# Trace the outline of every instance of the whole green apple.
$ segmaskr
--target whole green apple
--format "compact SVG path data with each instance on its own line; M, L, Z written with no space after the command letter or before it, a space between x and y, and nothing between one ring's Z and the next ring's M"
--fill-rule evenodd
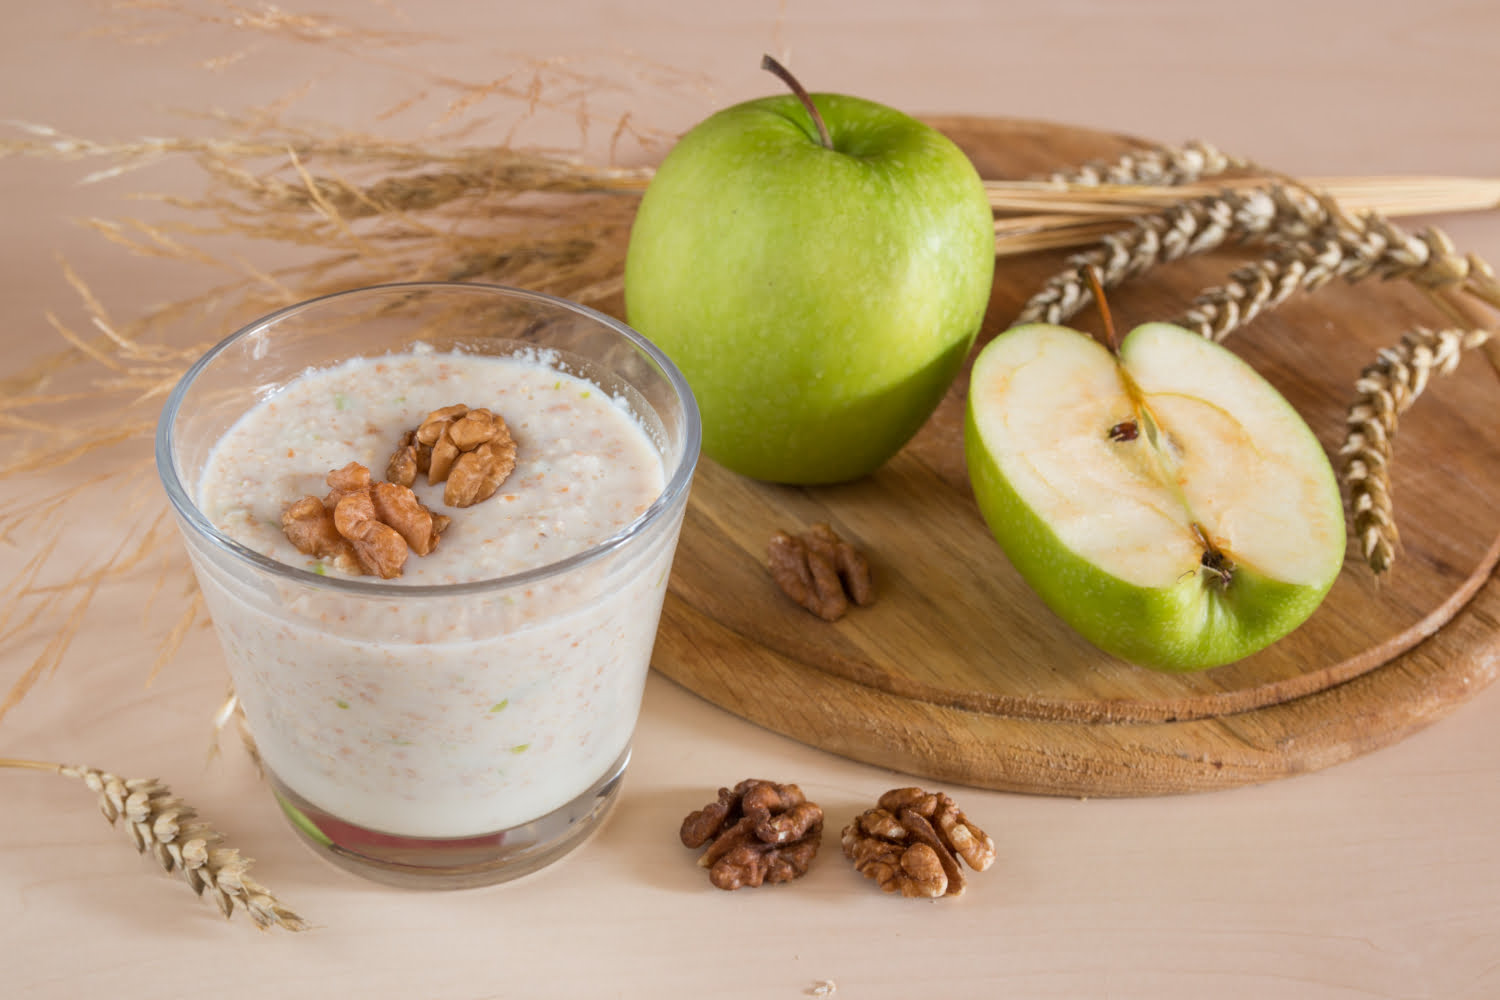
M971 482L983 516L1013 565L1056 614L1099 648L1139 665L1170 671L1200 670L1242 658L1291 632L1316 609L1340 572L1347 541L1340 493L1325 451L1295 409L1251 367L1226 349L1180 327L1155 322L1136 328L1113 351L1084 333L1042 323L1011 328L983 347L974 363L967 406L965 448Z
M870 473L900 449L930 415L962 366L983 319L994 270L994 223L982 182L964 153L937 131L888 107L850 96L803 93L746 102L719 112L696 126L674 146L651 181L632 228L625 267L626 320L665 351L683 371L702 409L705 453L736 472L761 480L806 484L843 481Z

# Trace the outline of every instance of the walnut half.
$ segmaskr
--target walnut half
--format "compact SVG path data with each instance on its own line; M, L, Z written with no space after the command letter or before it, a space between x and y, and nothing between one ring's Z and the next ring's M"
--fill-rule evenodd
M806 800L798 786L748 778L733 789L719 788L717 801L688 815L681 824L680 839L686 847L694 848L709 845L697 864L708 869L711 883L720 889L731 890L793 880L806 873L820 845L823 822L822 808Z
M410 487L420 473L427 475L429 484L445 483L444 503L454 507L467 507L491 497L515 468L516 445L503 418L484 408L471 409L464 404L454 404L429 413L418 427L405 433L388 463L387 476L391 482Z
M931 793L916 787L892 789L880 797L877 806L860 815L842 833L842 850L859 872L876 881L883 891L910 897L932 898L961 895L967 885L959 862L960 857L975 871L984 871L995 861L993 840L965 817L952 798L942 793Z
M862 555L834 532L827 523L819 523L800 535L793 536L783 531L774 532L768 545L768 566L774 581L795 602L825 620L835 621L845 614L851 601L860 606L867 606L875 600L869 564Z

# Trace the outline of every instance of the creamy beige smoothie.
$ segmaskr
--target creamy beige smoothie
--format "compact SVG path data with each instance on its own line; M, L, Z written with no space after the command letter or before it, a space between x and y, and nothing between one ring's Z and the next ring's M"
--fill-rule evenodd
M360 827L409 838L476 837L530 822L577 798L615 767L630 744L676 532L635 548L515 587L452 593L425 602L309 591L278 595L198 561L199 576L261 753L278 780L323 811ZM640 518L663 491L663 463L651 432L628 402L554 366L546 354L494 357L418 349L408 353L361 359L307 372L265 396L221 436L205 464L195 500L214 527L245 546L279 562L334 577L339 569L298 552L282 533L281 513L292 500L325 493L328 471L359 461L380 478L401 436L432 411L458 402L503 416L516 443L516 467L492 498L461 510L444 506L442 488L419 478L412 488L432 511L453 518L433 553L408 558L400 578L375 583L414 589L492 580L564 561L617 535Z

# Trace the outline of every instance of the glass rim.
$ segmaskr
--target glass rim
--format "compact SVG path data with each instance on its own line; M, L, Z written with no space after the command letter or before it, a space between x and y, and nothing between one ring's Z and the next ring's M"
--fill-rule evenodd
M189 367L170 392L159 417L154 442L154 455L159 477L172 506L185 523L220 550L263 571L310 587L367 598L416 599L497 591L540 582L599 560L648 530L684 500L701 451L701 418L695 398L682 372L654 343L621 321L582 304L553 295L495 283L439 281L378 283L329 293L277 309L245 324L209 349ZM334 300L377 292L419 289L487 293L538 303L573 313L607 327L624 336L662 372L683 407L685 433L681 457L659 494L643 513L611 535L562 559L507 575L459 583L407 585L349 577L324 575L268 557L233 539L209 521L182 483L173 456L175 418L188 391L211 363L235 343L291 315Z

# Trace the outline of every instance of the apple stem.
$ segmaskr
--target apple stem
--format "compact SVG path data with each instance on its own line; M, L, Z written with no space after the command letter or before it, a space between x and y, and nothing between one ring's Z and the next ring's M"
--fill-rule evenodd
M1086 264L1082 269L1084 277L1088 283L1101 314L1107 346L1112 353L1118 354L1118 336L1099 273L1094 264Z
M767 53L762 58L761 68L774 74L788 86L806 108L817 130L821 144L826 148L832 150L834 146L825 123L807 91L795 77L779 62Z
M1191 527L1203 550L1200 562L1201 566L1212 574L1216 582L1223 587L1228 587L1232 580L1234 566L1229 557L1212 542L1200 523L1193 522Z

